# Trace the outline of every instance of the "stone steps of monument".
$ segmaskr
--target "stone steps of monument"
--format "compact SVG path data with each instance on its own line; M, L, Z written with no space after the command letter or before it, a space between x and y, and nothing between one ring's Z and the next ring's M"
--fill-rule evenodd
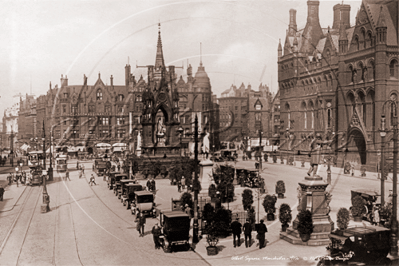
M317 238L316 239L312 238L314 234L311 235L311 240L310 238L307 242L303 242L301 238L287 233L288 232L280 232L280 239L282 239L292 244L298 245L315 246L326 246L330 244L330 240L329 238L325 239L321 239Z
M311 240L322 239L329 239L328 235L331 233L327 232L316 233L315 232L311 234ZM294 236L292 237L299 238L300 240L300 236L299 232L291 227L288 227L286 231L287 235Z

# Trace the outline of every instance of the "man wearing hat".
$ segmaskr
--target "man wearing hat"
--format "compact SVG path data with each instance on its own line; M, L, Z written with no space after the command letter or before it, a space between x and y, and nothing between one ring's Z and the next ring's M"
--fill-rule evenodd
M160 241L161 229L158 225L158 223L156 223L152 229L153 238L155 246L155 249L160 249L161 245Z
M3 197L5 189L4 189L2 185L0 185L0 201L3 201Z
M251 246L252 241L251 236L252 230L252 226L249 219L247 217L246 221L243 226L245 238L245 245L247 249L250 245Z
M262 249L265 245L265 233L267 232L267 228L265 224L264 223L264 219L260 220L260 224L258 224L257 229L258 238L259 242L259 249Z
M240 246L240 237L242 225L239 221L239 220L238 216L235 221L231 223L231 227L233 235L233 241L234 249L237 245ZM238 242L236 242L236 237L238 240Z

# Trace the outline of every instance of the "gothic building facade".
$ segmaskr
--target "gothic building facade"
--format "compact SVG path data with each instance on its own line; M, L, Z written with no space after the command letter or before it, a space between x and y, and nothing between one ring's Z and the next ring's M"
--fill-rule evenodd
M130 65L125 65L125 85L115 85L112 74L108 82L104 82L99 73L96 82L92 85L88 85L86 76L83 77L82 85L69 85L67 76L61 76L60 86L50 87L46 94L38 97L35 103L35 125L22 127L21 136L37 138L42 138L44 124L47 146L50 141L50 135L53 135L53 145L82 146L86 147L88 152L92 152L96 144L105 142L111 144L122 142L128 144L132 151L136 151L138 146L138 135L141 134L141 145L148 147L157 143L156 133L157 129L150 125L153 119L158 122L160 118L165 125L172 125L167 133L170 138L165 142L169 145L185 147L187 152L193 143L194 121L195 116L198 117L200 133L210 132L212 145L218 145L218 126L215 122L218 118L209 78L201 61L197 73L193 77L191 64L187 70L187 81L183 80L182 76L178 77L174 66L166 66L164 62L161 37L159 31L155 65L147 67L148 78L147 82L142 76L138 79L132 74ZM31 110L27 107L19 115L25 117ZM177 131L180 126L184 127L181 136ZM21 102L23 106L28 106L28 102ZM154 110L147 107L151 101L151 108L156 107ZM30 141L24 139L20 144Z
M333 140L332 149L327 152L337 155L339 165L345 161L356 162L370 170L376 170L377 156L381 141L379 132L381 118L384 114L387 120L388 140L392 139L392 117L396 115L392 103L397 104L399 82L398 77L398 63L399 59L398 48L398 1L390 1L363 0L352 27L350 21L350 5L338 4L333 7L333 27L321 28L319 21L319 1L309 0L307 22L304 29L297 29L296 20L296 10L290 10L289 26L283 48L279 43L278 50L278 77L281 106L281 132L285 139L280 141L281 149L286 151L309 150L309 144L317 132L325 138ZM392 100L389 104L385 104L387 100Z

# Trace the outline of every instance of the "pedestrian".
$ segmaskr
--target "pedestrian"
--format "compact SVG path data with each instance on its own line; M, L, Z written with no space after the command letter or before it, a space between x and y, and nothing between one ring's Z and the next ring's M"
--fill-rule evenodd
M94 185L92 184L97 185L95 182L95 178L93 174L92 173L89 181L90 186Z
M252 232L252 226L249 219L246 219L246 221L243 226L244 233L245 239L245 244L246 248L250 247L252 243L252 236L251 238Z
M14 177L14 181L16 184L18 188L18 177L16 174Z
M67 180L71 181L69 175L69 171L70 170L66 169L65 178L65 180Z
M151 182L151 187L152 191L156 191L156 183L154 177Z
M82 175L83 174L84 176L84 169L85 169L83 164L81 164Z
M83 171L81 169L79 172L79 179L82 178L83 175Z
M181 184L180 179L178 182L177 180L178 192L181 192Z
M184 210L185 213L188 214L190 219L192 218L191 211L191 209L188 204L186 204Z
M233 241L234 249L236 246L240 246L240 237L242 225L239 221L239 220L238 216L235 221L231 223L231 227L233 235ZM236 240L237 237L237 242Z
M182 176L181 181L181 185L182 191L184 191L186 183L185 184L185 180L184 176Z
M149 191L151 191L152 186L151 181L149 178L146 184L148 192Z
M160 249L161 245L160 241L161 229L158 225L158 223L155 223L154 227L152 228L153 240L155 245L155 249Z
M10 173L7 177L9 187L12 183L13 177L12 178L12 173Z
M138 221L139 229L140 237L144 237L144 229L146 221L146 217L145 216L143 212L142 214L139 210L138 216L139 215Z
M260 224L258 224L257 231L257 237L259 241L259 249L262 249L265 245L265 235L267 231L267 228L265 224L264 223L264 219L260 220Z
M3 201L3 197L4 193L5 190L4 190L3 186L0 185L0 201Z

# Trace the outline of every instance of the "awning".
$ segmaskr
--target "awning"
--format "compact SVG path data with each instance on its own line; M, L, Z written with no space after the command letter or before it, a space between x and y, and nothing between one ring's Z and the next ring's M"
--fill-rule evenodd
M116 143L111 146L115 147L127 147L127 144L123 143Z
M31 147L29 145L25 144L24 144L19 148L25 151L26 151Z
M110 144L106 143L99 143L94 146L97 148L109 148L112 146Z

